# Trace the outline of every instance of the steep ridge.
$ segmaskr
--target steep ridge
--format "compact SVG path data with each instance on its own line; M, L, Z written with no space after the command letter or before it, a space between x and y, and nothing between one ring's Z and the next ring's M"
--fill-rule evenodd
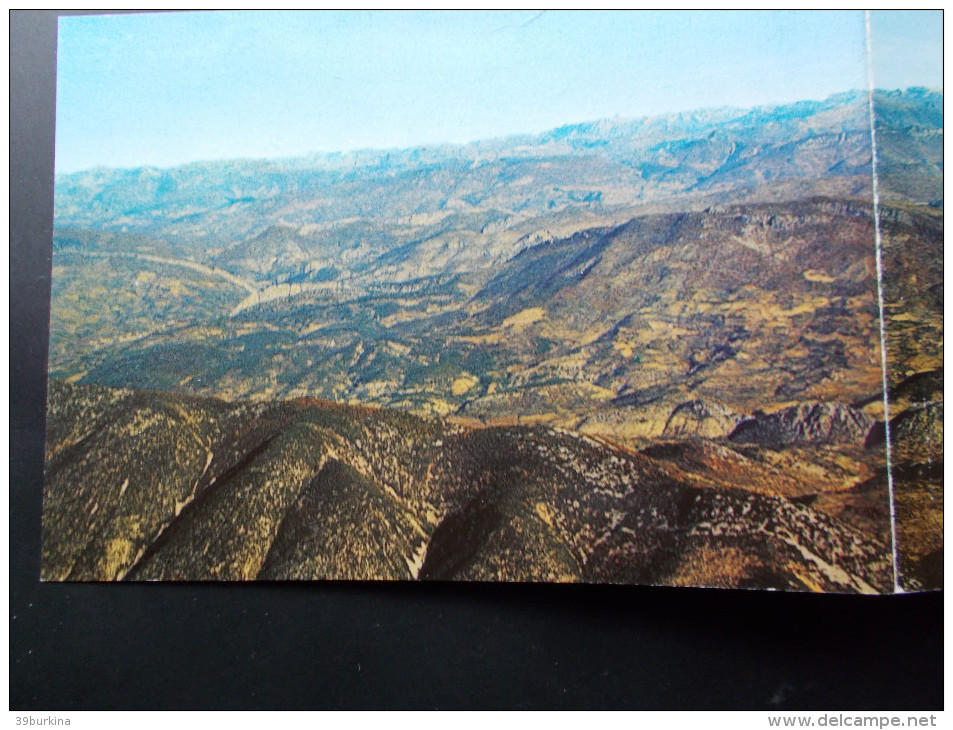
M609 446L575 433L539 427L464 429L387 410L356 408L306 400L267 404L239 404L138 391L119 391L52 382L42 578L78 580L375 579L442 579L677 583L870 592L890 587L888 551L882 540L793 501L745 489L693 485L666 461ZM703 558L715 554L732 557L715 567Z

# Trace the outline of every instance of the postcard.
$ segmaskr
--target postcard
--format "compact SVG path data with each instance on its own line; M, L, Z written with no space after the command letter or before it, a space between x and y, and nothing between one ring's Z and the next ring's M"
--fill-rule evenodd
M943 160L942 12L486 11L236 11L67 16L59 18L55 196L42 569L46 581L432 580L611 583L830 592L889 593L942 588L943 422Z

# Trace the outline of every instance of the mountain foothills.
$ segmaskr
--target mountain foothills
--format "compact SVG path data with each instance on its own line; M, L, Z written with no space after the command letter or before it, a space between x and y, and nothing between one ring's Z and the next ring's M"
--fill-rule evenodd
M874 96L881 215L873 217L869 100L866 92L772 108L715 111L567 126L545 134L442 147L320 155L298 160L198 163L177 169L95 170L56 178L43 577L49 580L381 578L622 582L873 592L894 590L888 485L896 496L899 584L908 589L942 586L942 94L914 88ZM881 332L877 235L882 241L884 326ZM889 369L885 395L880 337Z
M833 486L835 509L803 508L805 487L787 474L774 494L721 482L711 469L725 465L767 474L787 472L758 451L709 442L689 442L690 453L681 459L666 443L644 453L620 449L570 431L535 426L470 428L391 410L339 405L313 399L232 404L210 399L53 382L51 389L49 455L50 483L45 514L44 578L51 579L443 579L626 582L688 584L704 583L873 592L889 588L892 579L882 528L870 532L832 516L847 500L837 500L836 481L825 469L843 473L843 454L832 450L813 476L812 487ZM698 464L691 473L682 468L685 460Z

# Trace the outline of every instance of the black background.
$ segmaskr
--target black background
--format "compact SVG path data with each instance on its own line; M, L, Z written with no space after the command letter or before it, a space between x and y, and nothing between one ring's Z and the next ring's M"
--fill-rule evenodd
M38 581L52 216L56 14L44 11L11 11L11 208L10 709L66 710L83 709L577 708L582 709L940 709L942 705L942 594L866 597L641 587L456 584L322 583L304 584L42 584Z

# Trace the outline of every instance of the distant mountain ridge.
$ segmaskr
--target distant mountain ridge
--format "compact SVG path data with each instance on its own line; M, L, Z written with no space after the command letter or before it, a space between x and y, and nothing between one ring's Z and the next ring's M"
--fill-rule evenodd
M510 137L455 146L445 145L397 150L320 154L289 160L243 160L195 163L171 169L91 170L56 177L55 221L57 226L93 226L102 229L201 239L192 253L206 257L205 248L223 246L263 233L267 224L297 228L367 216L397 224L414 216L474 217L486 224L502 218L538 218L564 209L608 211L637 203L643 205L685 193L746 195L756 186L824 179L839 181L838 192L858 193L870 186L870 125L866 92L849 92L818 101L742 110L723 109L628 120L606 120L564 126L542 134ZM889 174L898 142L919 133L919 148L933 165L943 154L920 133L942 128L942 93L915 89L902 92L878 92L875 98L876 113L900 140L884 135L880 164ZM931 200L943 197L937 186L923 193Z
M792 125L814 116L848 106L860 109L868 104L868 91L853 90L831 95L823 100L750 107L721 107L629 118L619 116L567 124L536 134L515 134L459 144L448 143L419 145L405 148L368 148L342 152L314 152L299 156L261 160L246 158L185 163L166 168L147 166L128 168L98 167L57 175L58 180L74 179L92 183L105 178L111 172L143 172L162 173L177 170L203 171L223 167L252 166L259 162L268 162L279 168L290 170L316 170L350 172L362 168L382 168L391 165L426 165L445 160L491 160L496 157L515 158L533 157L539 152L558 153L602 147L617 153L667 142L681 136L705 136L715 130L725 131L758 124L769 118L774 124L765 139L779 140L792 130ZM876 90L876 99L881 102L902 97L908 105L934 104L943 92L915 87L901 91ZM943 122L941 109L941 116L929 115L923 122L931 127Z

